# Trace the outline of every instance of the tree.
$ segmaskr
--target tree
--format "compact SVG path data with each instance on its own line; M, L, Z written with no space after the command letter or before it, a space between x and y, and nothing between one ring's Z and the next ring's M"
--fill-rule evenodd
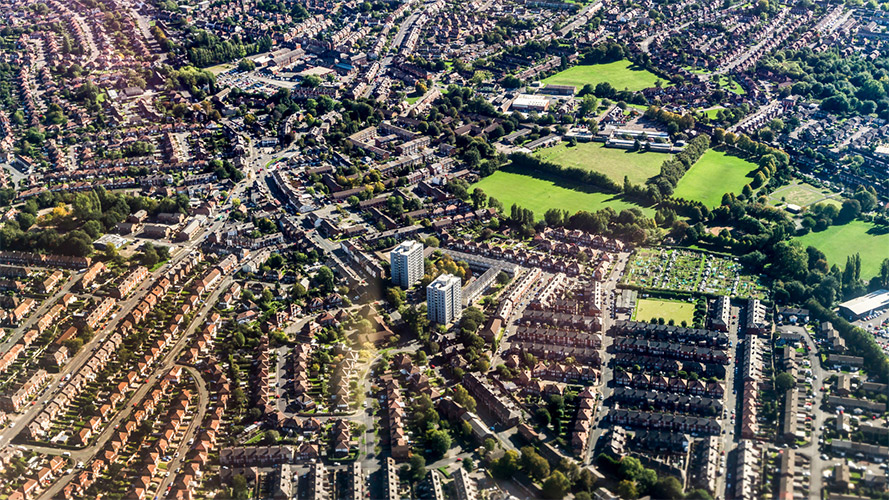
M332 270L326 266L322 266L318 271L315 277L315 280L320 290L324 293L329 293L334 290L335 280Z
M796 385L796 383L792 375L786 372L782 372L776 376L775 381L775 387L780 393L784 393L789 390Z
M415 454L411 456L410 463L410 476L412 481L416 482L421 480L425 477L426 473L426 461L423 455Z
M471 458L467 457L467 458L463 460L463 467L466 471L471 472L474 470L474 462Z
M503 271L501 271L497 274L496 279L497 283L501 285L505 285L505 284L509 283L510 279L508 274Z
M474 208L479 209L484 207L487 199L487 196L481 188L475 188L471 194L471 198Z
M496 448L497 444L497 443L494 439L490 438L486 438L484 441L483 445L486 451L492 451Z
M492 467L492 473L497 477L503 479L511 478L518 470L519 462L519 453L513 450L508 450L500 458L495 461Z
M387 288L386 292L386 296L387 300L393 307L397 309L401 307L404 303L406 298L406 293L398 286L394 287Z
M522 459L522 464L523 466L531 477L537 480L542 480L550 475L550 466L546 459L539 454L530 446L526 446L521 449Z
M443 430L431 430L427 432L427 445L434 455L439 457L443 457L451 446L451 439L447 431Z
M462 385L455 385L453 391L453 401L463 406L468 411L474 413L476 410L476 401Z
M542 488L545 497L552 499L562 499L571 488L571 484L568 478L561 472L557 470L552 473L543 483Z
M683 487L677 478L671 476L658 480L654 485L649 493L654 498L669 500L682 500L686 497L683 492Z
M772 264L776 269L778 275L793 277L793 278L804 276L808 271L808 256L804 248L796 241L781 241L775 247L775 259Z
M246 72L253 71L256 66L255 62L250 59L245 58L240 60L238 64L238 70L242 72Z
M274 430L268 430L265 434L263 440L267 445L273 445L277 443L280 439L280 435L278 431Z
M839 218L843 221L849 222L854 219L860 215L862 210L861 204L858 200L854 199L847 199L843 201L841 211L840 209Z
M143 249L142 254L140 260L142 265L150 269L160 261L154 246L149 243L145 243Z
M232 477L231 485L232 493L231 492L232 498L239 500L243 500L248 498L248 494L247 483L245 476L241 474L237 474Z
M632 500L638 497L637 489L635 485L632 481L626 480L621 480L616 489L616 493L622 498L628 500Z

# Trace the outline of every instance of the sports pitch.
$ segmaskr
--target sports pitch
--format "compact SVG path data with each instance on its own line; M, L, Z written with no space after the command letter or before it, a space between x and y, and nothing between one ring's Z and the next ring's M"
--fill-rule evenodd
M637 91L655 86L658 76L644 69L633 67L632 63L625 60L594 65L579 65L567 69L543 80L544 84L572 85L576 87L578 91L586 84L596 85L608 81L616 90L624 90Z
M632 152L627 150L612 148L606 148L603 143L593 142L588 142L569 147L565 142L553 147L538 150L534 155L540 159L564 166L578 167L587 170L600 172L619 183L623 183L624 176L628 177L630 181L636 184L643 184L646 180L660 172L660 167L663 162L670 158L669 154L653 152Z
M654 217L654 210L640 207L610 194L586 189L580 185L572 185L564 181L541 176L534 176L512 171L508 168L502 169L472 185L470 191L477 187L482 189L488 196L492 196L502 203L507 210L514 204L533 211L536 219L542 219L545 212L549 209L555 208L568 211L572 214L580 210L595 212L609 206L617 211L629 208L639 208L649 217Z
M674 192L674 197L700 202L709 207L719 206L725 193L730 192L739 194L745 185L753 180L748 175L757 169L757 165L739 157L730 155L724 152L711 149L706 152L685 174L679 182Z
M654 318L664 318L666 322L672 319L676 325L680 325L683 320L689 326L693 324L694 309L695 307L694 303L688 302L670 300L650 299L638 299L634 317L636 321L649 321Z

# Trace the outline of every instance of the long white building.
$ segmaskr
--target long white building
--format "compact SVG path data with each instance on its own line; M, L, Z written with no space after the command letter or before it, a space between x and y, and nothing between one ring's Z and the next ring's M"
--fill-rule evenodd
M424 261L423 256L424 248L423 244L413 240L409 240L400 244L390 252L391 271L391 275L393 283L406 290L422 278L424 273Z
M427 286L427 314L430 321L435 323L446 324L451 322L458 317L462 312L462 281L459 277L449 274L443 274Z

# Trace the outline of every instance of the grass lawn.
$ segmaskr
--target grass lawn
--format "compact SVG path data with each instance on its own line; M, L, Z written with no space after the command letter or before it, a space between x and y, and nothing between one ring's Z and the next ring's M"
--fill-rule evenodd
M806 207L817 202L826 201L826 197L836 195L827 188L819 188L797 181L786 186L783 186L769 195L770 203L776 206L780 206L784 204L794 204L802 207Z
M856 220L844 225L832 226L823 231L809 233L796 239L804 246L813 246L824 252L830 265L836 264L842 268L845 264L847 256L859 253L861 258L861 277L866 280L878 274L880 265L883 259L889 257L889 228L875 225L871 223Z
M701 111L705 114L705 115L711 119L716 119L719 111L726 108L721 107L717 107Z
M655 86L655 82L659 79L655 74L643 69L632 67L632 63L625 60L610 63L594 65L580 65L569 68L543 80L544 84L572 85L576 87L578 92L585 84L596 85L603 82L609 82L616 90L625 90L636 91Z
M755 164L741 158L711 149L706 152L686 173L677 185L673 197L699 201L710 207L719 206L724 194L728 192L740 193L744 185L753 180L747 175L757 168Z
M526 175L506 167L472 185L470 191L477 187L482 189L488 196L492 196L501 202L507 211L512 204L516 204L534 212L536 220L542 219L546 210L553 208L567 210L572 214L580 210L595 211L608 207L618 211L628 208L640 208L638 205L626 201L611 194L590 190L583 190L583 186L569 184L562 180ZM649 218L654 216L654 210L649 208L641 208Z
M205 68L205 69L209 71L215 75L222 73L236 67L236 64L228 63L224 63L217 65Z
M625 175L635 184L642 184L651 177L659 173L661 164L666 160L670 158L670 154L651 152L632 152L627 150L612 148L606 148L603 143L593 142L579 143L574 147L568 147L567 143L563 142L556 146L539 150L534 154L538 158L564 166L578 167L587 170L600 172L617 182L622 184Z
M638 321L648 321L654 318L663 318L668 322L671 318L677 326L684 320L689 325L693 324L694 307L694 303L680 301L653 299L638 299L634 317Z
M727 90L736 94L742 95L746 95L746 92L743 87L730 76L724 76L719 79L718 82L721 87ZM726 79L723 83L722 78Z

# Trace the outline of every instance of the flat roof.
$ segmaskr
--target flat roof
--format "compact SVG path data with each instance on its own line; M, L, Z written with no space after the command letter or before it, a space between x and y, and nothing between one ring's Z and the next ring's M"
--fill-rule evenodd
M856 316L859 316L876 309L883 307L889 307L889 290L881 289L857 298L841 303L839 307L847 310Z

